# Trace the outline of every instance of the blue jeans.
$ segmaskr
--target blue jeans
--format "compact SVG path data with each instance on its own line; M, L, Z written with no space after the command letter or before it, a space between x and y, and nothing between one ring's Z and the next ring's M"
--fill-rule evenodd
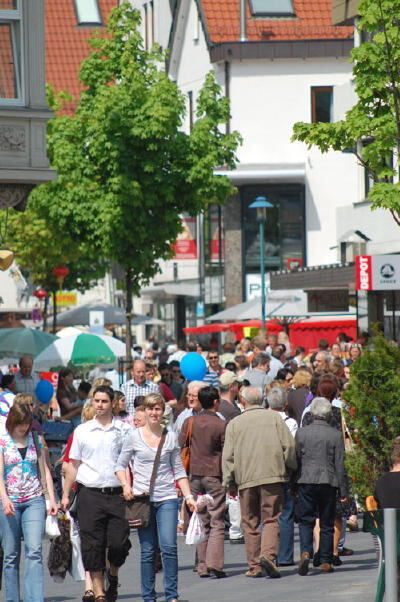
M151 502L151 516L149 525L138 530L141 549L141 587L143 600L147 602L153 602L157 599L155 588L155 553L158 542L161 550L163 565L163 573L165 597L167 602L178 598L177 588L178 584L177 530L178 508L177 499L158 502Z
M280 534L280 542L278 558L278 563L283 565L286 564L293 564L294 560L294 499L291 493L291 489L288 483L284 483L283 488L284 495L283 496L283 505L282 512L279 518Z
M14 502L15 516L6 516L0 507L0 527L2 535L2 545L4 552L4 565L5 602L20 602L19 579L19 569L21 554L21 535L24 539L25 551L24 589L24 602L44 602L44 577L42 557L42 540L44 535L46 511L44 497L40 496L25 502Z

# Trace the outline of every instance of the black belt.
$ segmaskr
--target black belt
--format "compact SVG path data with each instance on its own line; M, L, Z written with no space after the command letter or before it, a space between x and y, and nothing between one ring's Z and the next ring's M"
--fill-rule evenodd
M93 487L89 487L83 486L88 490L104 494L121 494L123 490L124 489L120 486L114 487L105 487L99 488Z

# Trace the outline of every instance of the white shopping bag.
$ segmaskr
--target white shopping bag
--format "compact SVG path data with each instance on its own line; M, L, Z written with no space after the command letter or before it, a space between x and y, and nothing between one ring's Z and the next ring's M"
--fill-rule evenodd
M61 535L61 533L58 525L58 521L57 514L55 517L49 514L46 516L45 529L45 534L47 538L52 539Z
M196 545L203 542L206 536L204 527L202 522L199 517L197 512L194 512L191 517L188 527L186 537L186 544L191 545Z
M72 557L71 564L70 573L72 577L75 581L85 581L85 571L82 560L81 551L81 547L79 531L77 522L73 518L68 512L68 517L70 521L70 538L72 546Z

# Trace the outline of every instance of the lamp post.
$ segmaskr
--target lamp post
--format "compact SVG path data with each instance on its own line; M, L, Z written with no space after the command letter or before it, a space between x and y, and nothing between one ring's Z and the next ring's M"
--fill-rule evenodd
M274 206L266 200L266 196L258 196L249 206L250 209L256 209L257 213L257 221L259 225L260 253L260 263L261 285L261 328L265 330L266 312L265 276L265 245L264 236L266 217L266 209Z

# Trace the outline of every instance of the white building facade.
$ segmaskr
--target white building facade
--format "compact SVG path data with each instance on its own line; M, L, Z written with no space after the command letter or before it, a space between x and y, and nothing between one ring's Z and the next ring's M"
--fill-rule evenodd
M333 27L330 0L309 3L310 13L294 0L292 15L256 15L251 12L252 2L246 3L246 23L240 23L239 10L241 0L228 0L222 5L219 1L183 0L172 2L132 0L132 4L142 11L144 22L150 3L155 24L159 22L162 7L171 9L168 72L187 97L186 130L195 116L196 100L207 72L213 69L224 94L231 100L231 119L225 128L239 131L244 143L239 149L237 170L229 173L221 166L216 173L228 174L238 193L226 202L220 223L219 243L223 245L222 268L223 277L207 263L207 236L198 238L198 259L163 262L162 271L137 306L145 300L147 311L163 312L169 303L170 334L178 335L182 326L202 322L202 305L205 301L206 313L211 313L219 306L230 306L248 299L249 285L259 273L260 244L255 213L248 205L259 195L265 196L274 206L268 210L265 241L266 270L274 274L285 271L285 282L272 278L273 287L290 288L290 271L303 267L336 265L352 261L357 253L395 253L399 251L399 229L386 211L370 211L370 204L366 199L369 184L362 167L358 165L354 153L322 152L291 140L295 122L335 121L341 119L355 101L349 57L353 42L353 26ZM346 282L333 282L331 288L346 289L351 307L354 302L354 283L349 282L347 266ZM306 290L317 289L319 284L317 275ZM164 47L167 27L163 19L162 42ZM205 227L198 223L197 235ZM268 9L269 1L261 3ZM329 289L329 281L322 284ZM300 287L297 279L294 288Z

